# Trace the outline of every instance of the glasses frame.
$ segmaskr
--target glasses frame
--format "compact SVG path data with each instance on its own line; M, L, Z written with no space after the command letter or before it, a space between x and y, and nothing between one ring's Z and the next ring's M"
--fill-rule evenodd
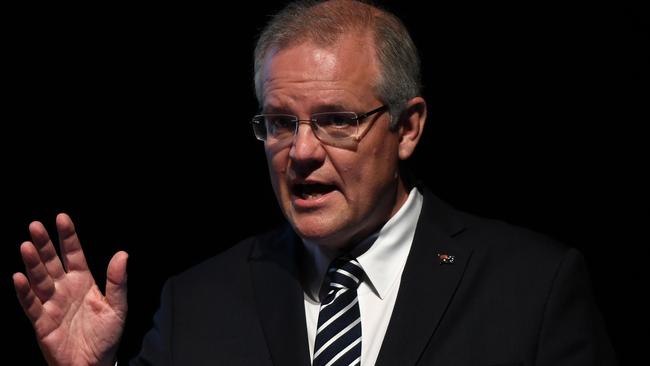
M291 122L294 123L294 129L292 136L296 135L298 128L301 124L309 124L315 136L322 142L329 145L338 146L344 146L346 142L358 143L368 132L376 119L371 120L368 126L359 134L360 124L362 120L372 115L385 112L390 108L385 104L381 106L364 113L358 114L354 112L346 111L335 112L315 113L311 115L309 119L300 119L297 115L283 114L260 114L256 115L252 118L251 123L256 138L261 141L267 141L267 127L260 128L265 122L266 117L281 116L291 117ZM317 116L322 115L331 114L334 113L348 113L355 116L350 119L356 121L357 132L353 135L342 138L325 135L319 132L321 130L317 123ZM260 134L263 130L264 135Z

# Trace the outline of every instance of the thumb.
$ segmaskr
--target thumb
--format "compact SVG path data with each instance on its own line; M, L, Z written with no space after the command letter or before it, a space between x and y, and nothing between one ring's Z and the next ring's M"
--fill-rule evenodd
M106 299L110 306L123 317L125 317L128 308L127 303L127 273L126 271L128 255L125 251L119 251L114 255L109 263L107 271L106 294Z

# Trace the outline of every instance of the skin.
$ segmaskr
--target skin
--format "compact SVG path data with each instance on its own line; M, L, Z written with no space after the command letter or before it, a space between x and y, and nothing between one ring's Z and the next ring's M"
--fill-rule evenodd
M327 250L341 251L349 248L376 230L398 211L409 195L399 172L398 162L411 156L420 138L426 116L426 103L418 97L408 101L406 115L400 121L399 130L389 130L390 115L386 112L369 117L377 120L355 149L342 148L324 144L316 138L308 124L301 124L292 142L283 144L267 141L265 147L271 180L277 199L287 219L302 238L316 243ZM297 115L301 119L308 119L310 114L335 109L364 113L383 104L374 93L372 85L377 78L379 69L370 37L350 36L343 38L333 46L323 47L310 42L305 42L270 52L265 61L262 77L263 109L266 113L288 113ZM310 181L334 185L337 189L316 200L302 200L292 192L292 184Z
M71 219L65 214L59 214L55 220L59 238L61 257L57 255L53 243L41 222L33 222L28 226L32 241L25 241L19 248L27 273L14 273L13 281L20 304L33 325L38 343L49 365L112 365L124 325L127 312L126 264L128 256L126 252L121 251L115 254L108 265L105 296L101 293L89 270L77 235Z
M416 97L407 102L406 111L396 132L388 129L390 115L384 113L373 115L374 125L354 148L334 147L320 143L306 124L301 124L295 138L284 144L266 142L265 146L271 180L278 201L287 219L303 239L310 240L333 252L345 250L376 230L392 216L406 200L408 193L399 172L398 162L411 156L420 138L426 116L426 104L422 98ZM123 329L127 312L127 253L122 251L115 254L108 265L105 296L99 289L89 270L72 221L66 214L58 214L56 222L61 254L59 258L47 231L40 222L30 223L29 230L32 240L22 243L20 250L25 266L25 273L14 273L13 280L19 302L33 326L39 346L50 365L112 365ZM363 113L384 104L373 94L372 85L379 72L369 37L346 37L333 46L324 48L307 42L270 53L264 67L263 83L264 107L266 112L291 113L305 120L312 113L335 109ZM319 198L306 200L292 194L291 185L297 183L316 182L333 185L337 189Z

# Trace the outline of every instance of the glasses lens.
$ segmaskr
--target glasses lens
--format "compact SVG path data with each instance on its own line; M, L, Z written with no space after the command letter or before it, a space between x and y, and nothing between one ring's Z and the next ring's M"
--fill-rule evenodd
M358 128L358 124L357 115L352 112L333 112L329 113L322 113L314 114L313 118L320 134L325 135L329 138L336 139L344 139L356 135Z
M284 115L265 115L265 124L267 132L267 137L271 138L280 139L292 136L294 132L296 123L294 116Z
M281 139L292 136L295 130L296 118L290 115L257 115L252 119L252 124L255 135L259 140L265 141L268 139Z
M251 123L255 136L258 140L265 141L267 133L266 132L266 126L264 122L264 118L261 116L255 116L251 122Z

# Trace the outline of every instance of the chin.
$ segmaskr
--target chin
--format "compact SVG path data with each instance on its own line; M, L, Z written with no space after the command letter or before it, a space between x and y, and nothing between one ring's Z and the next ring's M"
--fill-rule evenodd
M296 217L291 223L297 234L303 239L324 246L331 246L336 247L335 243L339 241L338 238L344 229L342 226L321 217Z

